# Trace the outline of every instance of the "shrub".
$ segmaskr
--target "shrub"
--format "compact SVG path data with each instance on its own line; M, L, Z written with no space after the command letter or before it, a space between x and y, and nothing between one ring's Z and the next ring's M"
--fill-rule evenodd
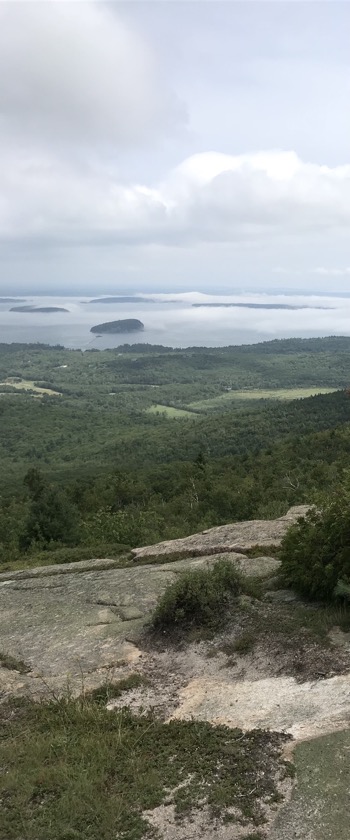
M191 569L180 574L174 583L170 585L160 598L153 615L152 625L154 629L167 632L196 627L213 627L218 626L232 604L234 598L240 593L240 578L238 572L229 560L220 560L211 567L203 569Z
M23 532L20 537L20 548L25 551L37 546L43 549L51 548L52 544L75 546L79 541L78 512L64 492L51 485L44 485L33 493L27 521Z
M236 653L242 655L250 653L253 649L255 645L256 639L255 635L250 632L244 632L233 642L232 649L232 653Z
M124 692L127 692L147 684L147 679L138 673L132 673L129 676L114 683L109 681L95 689L92 690L86 693L86 699L89 701L104 705L114 699L120 698Z
M280 558L282 562L281 570L285 583L313 599L330 600L339 592L339 581L344 586L350 583L350 481L348 477L334 495L317 510L313 509L302 519L290 528L282 542Z

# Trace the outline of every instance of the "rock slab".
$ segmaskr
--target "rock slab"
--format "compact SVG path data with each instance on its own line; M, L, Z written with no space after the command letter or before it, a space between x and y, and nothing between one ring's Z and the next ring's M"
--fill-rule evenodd
M161 542L157 544L139 548L135 548L132 552L135 560L146 557L186 552L197 555L233 551L243 554L255 546L267 547L272 545L279 546L283 537L290 526L307 513L311 506L301 505L292 507L285 516L275 520L251 520L212 528L197 534L180 539Z
M284 518L268 522L258 521L237 523L213 529L187 538L138 549L134 553L135 564L126 568L116 568L116 560L102 559L4 573L0 574L0 652L24 661L32 670L25 676L0 666L0 697L29 688L35 692L49 683L56 691L69 683L72 690L79 691L83 685L94 686L114 676L143 655L132 640L148 618L158 599L179 572L189 567L196 568L216 561L220 555L227 557L245 574L273 574L279 564L273 557L249 558L244 556L243 549L257 543L261 545L278 544L290 524L308 508L299 507L291 510ZM171 560L171 554L177 554L180 545L184 558L167 563L150 565L137 565L137 560L163 553ZM231 546L239 544L239 551L234 551Z

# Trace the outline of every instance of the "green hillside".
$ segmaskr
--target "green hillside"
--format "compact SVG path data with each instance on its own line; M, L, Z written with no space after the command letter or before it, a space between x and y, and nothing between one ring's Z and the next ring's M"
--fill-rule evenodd
M336 485L344 468L349 465L350 405L346 390L350 377L350 338L275 341L243 347L175 349L145 345L125 345L113 350L84 352L36 345L0 345L0 489L2 500L0 522L1 562L12 563L25 549L28 562L41 550L53 556L55 551L94 551L94 547L121 544L135 545L169 537L184 536L190 532L237 519L281 515L290 505L311 500L317 492ZM52 500L44 513L26 474L38 471L41 496ZM65 526L68 509L72 529ZM57 522L50 535L50 518Z

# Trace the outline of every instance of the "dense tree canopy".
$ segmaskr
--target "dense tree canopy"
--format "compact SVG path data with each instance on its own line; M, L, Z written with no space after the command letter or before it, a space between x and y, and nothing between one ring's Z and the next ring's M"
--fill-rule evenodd
M274 341L254 346L210 349L196 347L185 351L147 345L123 346L115 350L91 353L34 345L0 345L0 559L5 563L21 555L67 547L67 557L79 546L85 550L125 544L133 546L162 539L183 536L197 530L244 518L281 516L292 504L312 501L319 490L338 486L343 469L350 466L350 401L346 393L350 338ZM339 390L317 395L318 388Z
M318 509L314 508L298 523L291 528L283 540L281 555L283 575L286 582L302 593L312 598L323 600L330 600L340 594L347 594L350 583L350 473L344 481Z

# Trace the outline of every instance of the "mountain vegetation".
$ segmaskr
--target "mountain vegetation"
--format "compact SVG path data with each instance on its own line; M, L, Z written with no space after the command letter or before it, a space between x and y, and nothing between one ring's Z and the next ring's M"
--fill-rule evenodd
M121 346L113 350L84 352L40 345L0 345L0 497L0 560L4 567L14 563L33 563L44 555L47 563L85 557L115 551L119 545L134 546L182 536L216 525L247 518L272 518L284 514L290 505L316 501L339 487L345 469L350 467L350 404L348 395L350 338L334 337L323 339L272 341L257 346L176 350L144 344ZM32 390L18 387L24 382L33 382Z
M318 509L311 509L307 516L289 530L283 541L281 553L282 571L286 583L305 595L313 599L327 601L337 598L348 599L350 594L350 476L348 472L340 486L335 489L329 498L325 499Z

